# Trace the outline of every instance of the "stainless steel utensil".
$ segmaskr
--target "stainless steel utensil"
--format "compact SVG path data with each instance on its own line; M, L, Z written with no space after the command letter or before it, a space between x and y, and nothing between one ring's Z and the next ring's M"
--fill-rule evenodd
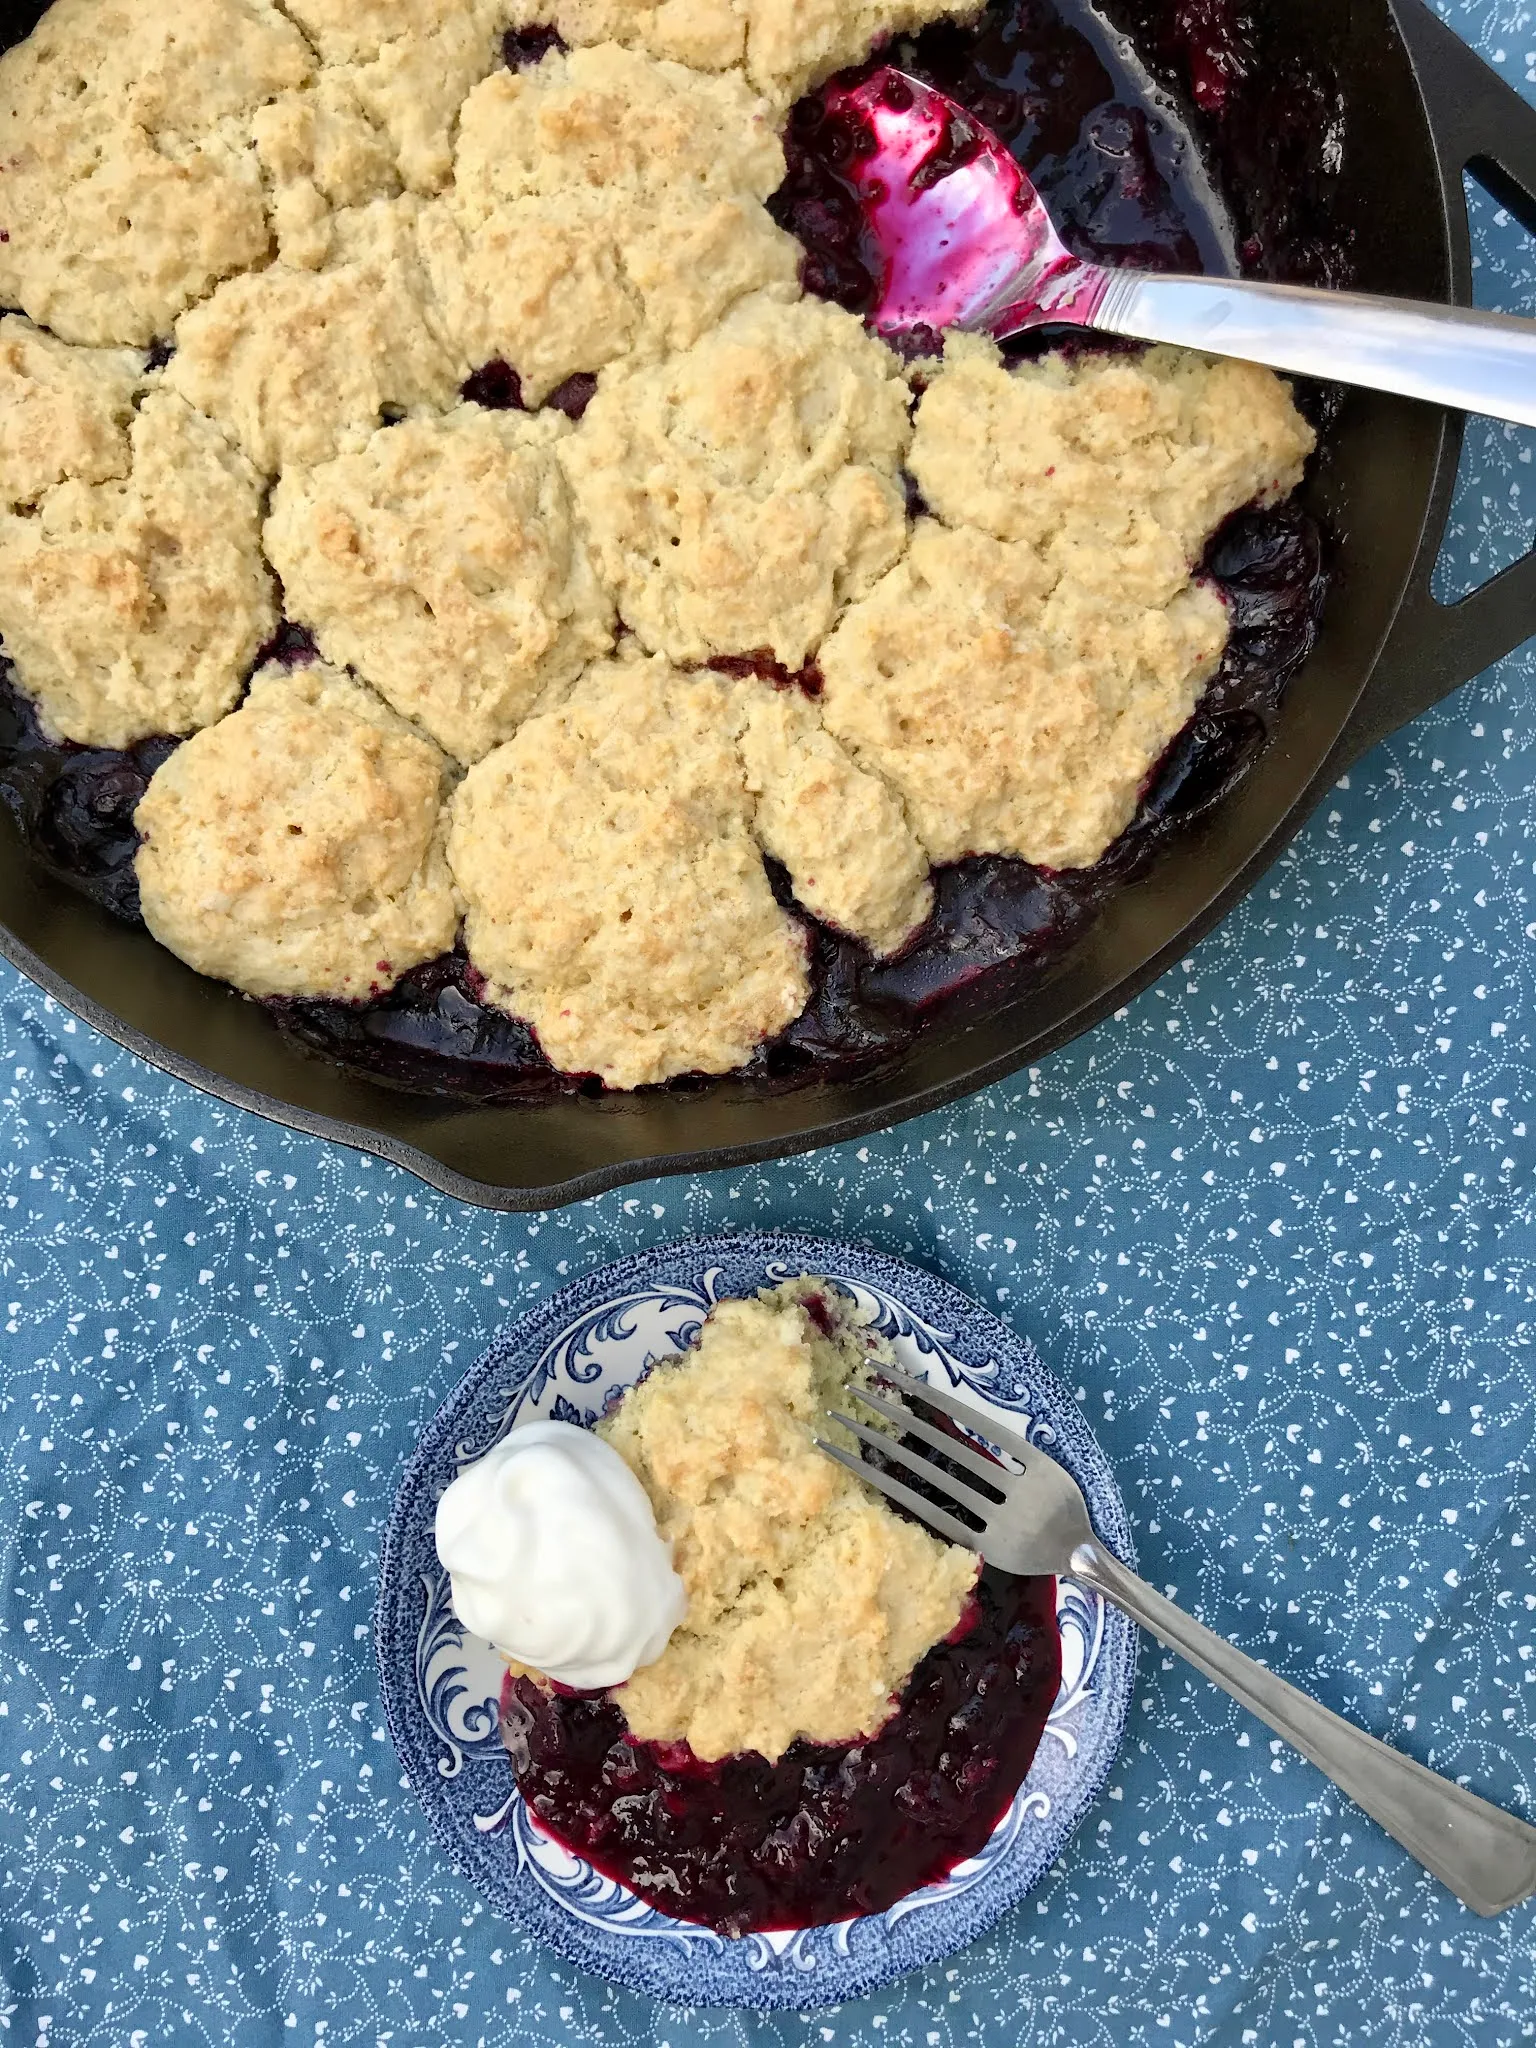
M1482 1916L1495 1915L1536 1894L1536 1830L1352 1725L1229 1644L1127 1570L1095 1537L1081 1491L1071 1476L1044 1453L975 1407L914 1377L881 1368L881 1377L913 1400L982 1437L1022 1468L1014 1472L974 1445L875 1393L852 1389L849 1396L901 1430L899 1440L835 1410L829 1416L869 1449L907 1469L946 1502L942 1506L863 1457L818 1437L818 1447L940 1534L1009 1573L1068 1575L1111 1601L1204 1673L1310 1760L1469 1907Z
M872 320L881 332L956 327L1002 337L1041 325L1066 325L1145 341L1183 345L1297 374L1358 385L1528 425L1536 425L1536 322L1461 308L1241 279L1144 273L1086 262L1067 251L1028 175L995 135L947 96L891 66L856 87L831 94L830 104L864 127L875 146L858 161L861 204L884 260L884 290Z

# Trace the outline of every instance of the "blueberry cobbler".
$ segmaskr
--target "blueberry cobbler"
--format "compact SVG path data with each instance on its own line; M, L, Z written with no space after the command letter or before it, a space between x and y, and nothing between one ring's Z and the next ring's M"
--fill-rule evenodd
M857 200L857 142L819 88L888 47L974 108L1027 160L1074 247L1169 268L1270 258L1225 246L1196 148L1171 111L1149 117L1120 46L1071 0L697 0L201 0L59 0L1 63L0 360L0 785L36 853L203 973L263 1001L297 1042L406 1086L480 1098L695 1085L730 1072L771 1088L889 1060L960 983L1059 951L1162 827L1208 802L1253 753L1310 638L1322 585L1316 530L1289 501L1316 441L1287 384L1261 369L1170 350L1053 350L926 334L895 350L864 324L879 287ZM1185 50L1208 121L1243 124L1242 61Z
M501 1729L523 1799L542 1830L664 1911L732 1933L823 1923L884 1909L981 1849L1023 1782L1059 1688L1060 1662L1053 1579L1008 1579L932 1535L814 1447L813 1429L853 1441L824 1416L892 1361L888 1346L860 1322L855 1305L827 1282L802 1277L752 1298L718 1303L689 1351L655 1365L591 1431L563 1421L521 1424L448 1487L437 1510L437 1542L460 1620L508 1656Z

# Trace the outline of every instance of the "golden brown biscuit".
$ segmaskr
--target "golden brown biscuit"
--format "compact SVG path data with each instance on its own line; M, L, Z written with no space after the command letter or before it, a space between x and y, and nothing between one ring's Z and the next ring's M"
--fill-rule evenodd
M645 645L683 663L765 648L792 670L813 653L846 601L865 592L901 553L908 531L898 470L909 439L908 392L895 357L850 315L818 300L788 303L762 294L741 303L694 347L655 366L625 366L605 376L576 433L561 452L600 571L617 593L621 617Z
M794 294L799 246L773 223L762 203L784 176L783 150L764 105L736 78L711 78L610 45L548 58L532 70L495 72L471 93L463 108L453 189L423 224L423 252L449 331L473 363L503 359L518 369L527 399L536 403L573 372L594 371L633 352L649 355L690 344L743 295L770 284Z
M397 195L400 189L397 154L361 99L348 69L324 69L308 87L282 95L257 110L252 121L253 142L269 187L269 209L279 256L290 268L319 269L333 250L333 213Z
M958 1626L973 1592L978 1560L897 1515L861 1481L814 1447L813 1432L848 1439L824 1418L827 1406L846 1407L846 1388L892 1355L829 1284L806 1278L746 1300L723 1300L710 1312L694 1348L657 1366L598 1427L643 1483L688 1595L686 1616L660 1657L613 1694L636 1737L657 1742L686 1741L704 1761L748 1750L776 1760L797 1737L831 1745L873 1733L887 1720L918 1658ZM834 1336L822 1336L803 1305L808 1295L839 1316Z
M897 952L929 915L933 899L927 854L908 826L900 799L883 779L860 768L845 748L825 730L816 710L797 689L757 689L748 697L741 743L749 788L757 798L753 828L759 843L788 869L797 900L821 921L863 940L879 956Z
M454 202L467 221L479 220L508 201L585 187L618 198L661 200L688 193L766 198L784 177L783 147L766 106L738 79L712 77L608 43L549 56L531 70L498 71L469 94L462 111L455 169Z
M31 36L0 56L0 230L0 296L71 342L148 344L220 279L266 260L270 246L261 175L248 145L250 117L266 100L307 83L315 67L302 35L266 0L201 0L192 8L154 8L129 0L56 0Z
M507 12L500 0L284 0L285 10L298 23L327 67L365 62L377 57L382 49L405 38L423 38L452 29L460 23L469 23L488 33L500 27Z
M638 345L645 313L626 275L612 235L610 213L601 194L574 192L553 198L533 197L499 209L473 230L466 230L446 203L433 206L422 215L420 237L423 260L445 329L463 358L476 366L498 360L516 366L525 402L537 405L574 372L598 370Z
M992 343L954 335L919 404L908 465L936 519L919 524L906 559L845 616L822 650L824 721L864 765L884 775L903 796L912 826L934 860L997 852L1064 869L1094 863L1130 821L1148 774L1191 714L1225 647L1228 627L1219 594L1193 579L1208 537L1231 511L1293 490L1314 440L1283 382L1265 370L1173 350L1047 358L1008 371Z
M93 484L126 474L129 462L128 431L135 399L144 382L143 358L137 351L88 349L61 342L17 314L0 318L0 507L8 509L34 504L49 487L70 478Z
M569 44L583 45L613 41L708 72L742 67L755 88L779 106L786 105L823 77L859 59L882 38L915 30L938 18L967 17L978 11L979 0L659 0L513 0L511 19L519 28L553 22Z
M354 66L352 75L355 94L393 147L400 181L409 190L427 194L440 190L451 178L461 108L471 88L493 71L499 60L498 8L470 7L450 10L437 28L386 42L372 59Z
M378 431L354 448L315 468L289 467L276 485L264 544L285 585L289 614L310 626L327 658L351 667L462 762L475 761L512 734L541 693L562 687L612 644L613 602L597 581L574 523L555 444L571 429L563 416L491 412L466 404L443 417L420 416Z
M908 465L934 515L948 525L975 527L1002 540L1028 542L1057 573L1108 599L1163 604L1187 583L1213 530L1232 512L1250 503L1273 503L1296 489L1316 440L1282 379L1256 366L1169 348L1124 354L1050 355L1008 370L995 346L978 338L951 336L943 369L930 382L919 404Z
M409 194L333 216L328 223L328 255L322 269L297 268L283 262L227 282L180 320L166 382L220 422L257 466L271 475L291 464L314 465L331 459L348 428L373 429L386 409L444 408L452 404L470 365L448 344L435 320L430 290L418 257L417 224L421 202Z
M499 62L504 9L497 0L350 0L299 0L288 9L315 45L323 66L316 90L343 97L355 117L368 126L371 144L388 165L388 177L353 197L334 199L333 205L355 205L402 187L425 194L439 191L450 177L460 109L467 95Z
M560 709L528 718L513 739L472 768L453 799L448 857L467 907L466 939L471 959L488 980L491 999L532 1023L548 1056L565 1071L597 1073L610 1087L633 1088L686 1072L727 1072L800 1013L808 993L804 935L774 900L750 827L751 807L735 739L739 687L714 674L681 675L662 660L629 658L594 664Z
M991 852L1011 854L1049 868L1075 868L1095 861L1129 821L1147 773L1191 713L1224 648L1227 629L1222 599L1207 587L1189 586L1163 607L1103 607L1072 584L1054 586L1029 546L923 521L903 562L847 614L822 649L824 722L860 762L887 778L901 794L913 829L935 861Z
M444 856L441 805L448 766L437 750L358 683L319 663L289 671L272 664L257 676L241 709L184 743L156 772L135 816L142 839L136 862L144 919L155 937L199 971L257 995L367 997L389 987L405 970L453 944L458 911Z

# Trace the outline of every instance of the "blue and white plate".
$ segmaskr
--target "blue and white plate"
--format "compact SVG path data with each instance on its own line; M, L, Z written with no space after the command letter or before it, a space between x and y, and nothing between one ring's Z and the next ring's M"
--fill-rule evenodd
M1135 1678L1136 1629L1096 1596L1064 1582L1057 1597L1064 1663L1061 1690L1027 1779L983 1851L883 1913L792 1932L726 1937L661 1913L542 1834L517 1793L498 1731L501 1660L457 1623L432 1539L436 1503L453 1476L522 1420L537 1416L588 1424L654 1360L689 1344L713 1304L807 1272L839 1282L908 1368L974 1399L981 1436L989 1406L1061 1461L1083 1487L1097 1533L1123 1560L1133 1562L1127 1516L1110 1470L1075 1401L1026 1343L964 1294L927 1273L873 1252L793 1234L749 1234L691 1240L638 1254L574 1282L499 1335L432 1420L406 1470L386 1534L374 1631L387 1719L408 1777L449 1860L498 1912L599 1976L673 2004L805 2009L863 1995L903 1972L946 1956L978 1936L1045 1876L1097 1796L1121 1743Z

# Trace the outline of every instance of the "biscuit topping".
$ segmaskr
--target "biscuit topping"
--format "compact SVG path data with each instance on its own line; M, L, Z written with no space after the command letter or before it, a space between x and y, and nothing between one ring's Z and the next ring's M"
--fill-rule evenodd
M145 920L154 935L197 969L257 995L366 995L387 988L403 971L451 946L458 912L442 849L441 801L446 763L435 748L358 683L318 663L289 671L271 664L258 675L241 710L179 747L157 771L137 809L139 885Z
M614 41L709 72L741 66L756 88L781 108L835 70L859 60L878 39L911 31L941 18L974 16L980 0L659 0L515 0L511 19L517 27L553 21L568 44L587 44Z
M261 480L210 421L167 391L147 396L128 429L126 471L98 482L77 475L44 490L32 511L0 515L0 629L7 653L52 734L91 745L121 748L147 735L188 733L220 716L237 701L255 654L277 623L275 593L260 547ZM103 425L97 381L95 426Z
M0 56L0 156L5 164L0 210L0 298L71 342L148 344L221 278L266 260L269 234L261 172L249 145L251 117L270 97L308 82L314 59L299 30L266 0L200 0L196 6L156 9L128 0L56 0L32 35Z
M272 475L292 464L316 465L335 456L348 430L370 430L387 411L450 407L470 366L438 325L418 245L419 202L409 195L333 215L326 223L327 259L317 270L282 263L230 280L179 322L167 381L189 401L217 419L257 467Z
M1206 540L1229 512L1291 491L1314 440L1281 382L1266 371L1171 350L1126 356L1055 357L1008 372L991 344L951 337L945 364L919 402L909 466L936 518L920 521L905 559L845 615L822 651L825 721L865 766L885 776L903 797L914 830L935 861L1000 852L1055 870L1095 862L1130 821L1148 772L1188 719L1227 642L1226 620L1218 594L1192 579Z
M573 372L592 372L633 353L650 358L696 341L741 297L765 285L794 292L799 248L770 218L763 204L785 174L783 151L766 107L737 76L714 78L607 45L548 57L532 70L496 73L471 93L462 110L453 190L423 225L423 247L447 325L458 346L477 362L500 358L517 365L528 401L537 403Z
M136 397L144 383L143 358L138 351L80 348L60 341L18 314L0 317L0 502L7 510L33 504L52 486L72 478L90 484L124 476L130 464L128 432Z

